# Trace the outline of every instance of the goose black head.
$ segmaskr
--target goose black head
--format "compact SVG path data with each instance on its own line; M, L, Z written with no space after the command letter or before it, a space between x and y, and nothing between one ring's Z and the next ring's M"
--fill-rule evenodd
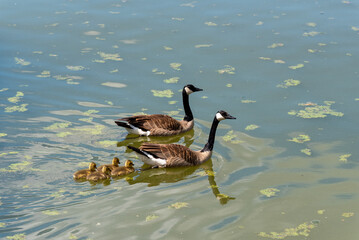
M203 89L198 88L191 84L187 84L189 85L184 86L184 89L187 94L188 95L189 95L194 92L201 91L203 91Z
M223 110L221 110L217 112L216 115L216 119L219 121L221 121L225 119L236 119L236 118L230 115L230 114Z

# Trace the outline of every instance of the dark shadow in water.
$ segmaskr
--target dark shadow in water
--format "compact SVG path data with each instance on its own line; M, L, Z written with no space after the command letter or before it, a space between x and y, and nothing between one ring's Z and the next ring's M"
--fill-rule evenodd
M132 134L128 134L125 139L117 143L117 147L122 147L122 146L126 147L129 145L136 147L139 147L142 143L147 142L155 143L160 144L165 144L178 143L182 137L184 138L183 145L187 146L185 147L190 147L194 141L194 131L193 129L189 131L178 135L172 136L140 136ZM125 152L132 152L132 151L126 148Z
M124 177L127 182L131 185L139 183L147 183L149 187L161 185L159 184L164 183L175 183L185 179L199 177L194 175L195 171L199 169L202 169L207 173L209 185L214 195L219 201L222 204L226 204L229 200L233 200L234 198L220 193L219 188L215 180L215 177L213 169L212 158L205 163L199 166L188 167L166 168L151 168L147 165L143 165L143 168L138 170L131 174Z

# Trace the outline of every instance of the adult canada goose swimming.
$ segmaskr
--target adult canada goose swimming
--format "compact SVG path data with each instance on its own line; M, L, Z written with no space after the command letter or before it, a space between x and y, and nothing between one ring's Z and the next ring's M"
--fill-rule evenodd
M108 166L104 166L101 171L96 171L89 174L86 179L90 181L97 181L109 179L111 175L111 171L109 167Z
M96 163L92 162L89 164L89 168L87 169L80 170L76 172L73 174L73 178L77 180L84 179L86 179L88 175L92 173L97 171L96 167Z
M194 121L191 109L189 105L189 95L194 92L201 91L203 90L196 87L191 84L184 86L182 92L183 104L185 113L184 120L179 121L167 115L162 114L144 115L140 115L119 119L115 121L116 125L123 127L130 133L146 136L167 136L179 134L188 131L192 129L194 125Z
M125 162L125 166L115 168L112 170L111 175L113 177L123 176L131 173L135 170L133 166L134 166L133 162L130 160L126 160Z
M102 171L102 168L106 166L110 168L111 171L116 168L119 167L119 163L120 163L119 159L116 157L114 157L112 161L112 164L110 164L102 165L97 168L99 170L97 171Z
M191 166L199 165L207 161L211 157L215 139L216 130L220 121L226 119L237 119L224 111L222 110L217 112L214 118L211 128L209 136L208 141L204 147L201 151L194 151L184 146L176 144L160 144L144 143L138 148L131 146L127 147L135 151L143 162L149 165L163 167L168 167Z

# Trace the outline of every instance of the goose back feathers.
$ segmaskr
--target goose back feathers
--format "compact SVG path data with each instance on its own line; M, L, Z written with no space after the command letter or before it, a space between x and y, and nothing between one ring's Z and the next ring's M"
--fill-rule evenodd
M162 114L144 115L140 115L118 119L115 122L117 125L123 127L130 133L147 136L165 136L176 135L188 131L192 129L194 125L193 115L191 109L189 105L189 95L194 92L203 90L190 84L185 86L182 91L183 104L185 112L184 120L179 121L167 115Z

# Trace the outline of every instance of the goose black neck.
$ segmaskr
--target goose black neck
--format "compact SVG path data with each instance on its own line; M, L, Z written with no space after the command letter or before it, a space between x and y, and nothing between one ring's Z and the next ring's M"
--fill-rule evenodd
M188 121L188 122L193 120L193 117L192 112L189 105L189 96L186 92L185 89L183 89L182 94L183 101L183 105L185 113L184 119L182 120Z
M212 151L213 149L215 138L216 131L218 126L219 122L215 116L211 127L210 132L207 143L201 151L202 152L208 151Z

